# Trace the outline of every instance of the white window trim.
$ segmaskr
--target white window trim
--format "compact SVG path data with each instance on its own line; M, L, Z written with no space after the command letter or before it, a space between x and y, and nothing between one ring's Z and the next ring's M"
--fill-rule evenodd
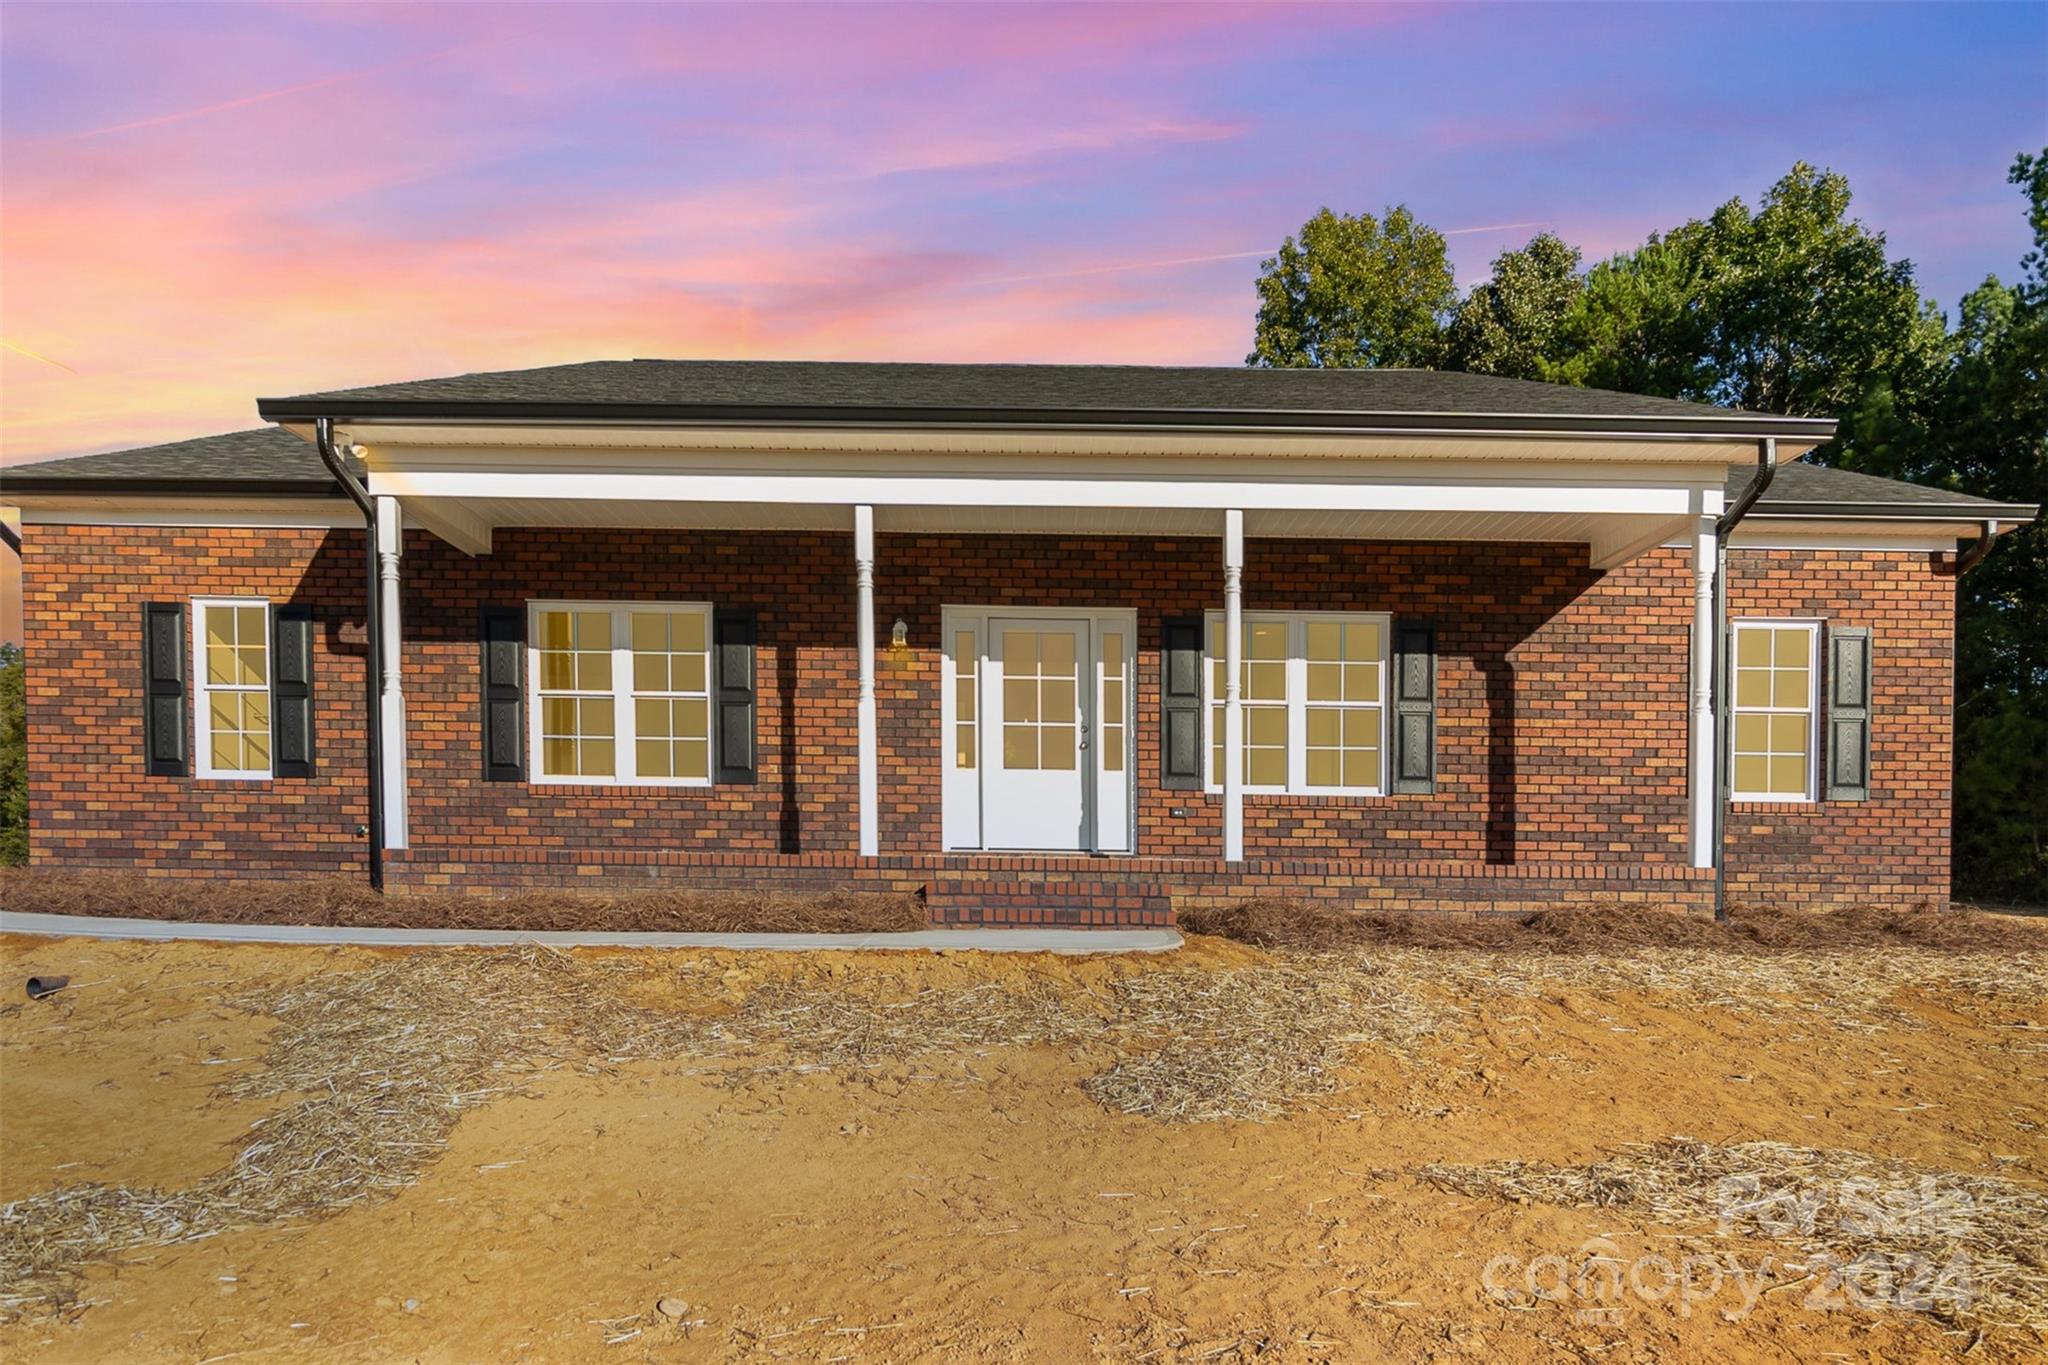
M1729 697L1727 751L1730 801L1748 803L1815 804L1820 738L1820 701L1822 682L1819 670L1819 639L1822 621L1811 618L1741 617L1730 622L1728 673ZM1807 634L1809 693L1807 708L1807 747L1803 790L1801 794L1743 792L1735 784L1736 718L1744 714L1776 715L1795 714L1789 708L1740 706L1735 703L1740 633L1750 628L1772 630L1801 629Z
M528 782L535 785L706 788L714 785L717 771L716 664L713 607L709 602L577 600L549 599L528 601L526 650ZM706 645L707 774L703 779L637 775L636 720L632 682L632 656L629 614L634 611L696 612L704 616ZM612 619L612 683L615 771L614 775L550 775L545 772L542 750L542 691L540 684L539 616L543 611L608 612Z
M272 604L265 598L208 597L192 599L191 641L193 690L194 774L199 779L227 781L269 781L274 777L276 756L275 743L276 715L272 709L270 736L271 765L261 770L238 769L224 770L213 767L210 693L260 691L270 697L275 665L272 634ZM265 683L259 688L207 683L205 613L215 607L230 608L261 607L264 613L263 640L265 655Z
M1392 618L1390 613L1322 611L1246 611L1242 618L1247 637L1253 623L1284 623L1288 632L1286 665L1288 732L1287 751L1288 783L1284 786L1244 784L1245 794L1319 798L1330 797L1376 797L1386 795L1391 733L1391 680ZM1306 781L1307 753L1305 714L1307 707L1306 627L1310 622L1375 623L1380 630L1380 690L1379 781L1369 786L1309 786ZM1215 657L1208 652L1209 627L1223 625L1224 613L1214 610L1205 614L1203 661L1203 736L1202 759L1206 792L1220 795L1223 786L1210 778L1212 767L1210 760L1215 741L1210 722L1215 709L1223 705L1223 698L1214 694Z

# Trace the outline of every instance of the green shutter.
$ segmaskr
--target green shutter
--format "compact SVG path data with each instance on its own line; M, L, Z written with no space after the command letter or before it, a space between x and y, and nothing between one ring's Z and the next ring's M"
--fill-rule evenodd
M314 775L315 761L313 689L313 623L310 607L287 605L275 610L272 620L272 669L273 771L276 778L306 778Z
M751 609L719 609L714 611L713 632L715 663L714 725L716 736L716 764L713 781L720 785L747 785L757 781L757 700L756 671L757 617Z
M523 716L523 693L527 613L523 607L486 607L480 610L480 667L483 777L490 781L522 781L526 776Z
M1394 626L1393 792L1400 794L1428 794L1436 791L1436 627L1429 622L1397 621Z
M1826 709L1826 779L1823 798L1829 801L1861 801L1869 798L1871 737L1871 633L1868 627L1829 627L1826 632L1827 654Z
M188 697L186 687L185 617L183 604L152 602L143 607L144 737L144 766L148 775L187 776Z
M1161 786L1166 789L1197 790L1202 788L1202 675L1205 623L1201 614L1163 618L1161 646Z

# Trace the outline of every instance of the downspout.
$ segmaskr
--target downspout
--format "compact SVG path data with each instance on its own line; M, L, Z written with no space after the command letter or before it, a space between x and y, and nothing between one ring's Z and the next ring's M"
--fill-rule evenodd
M1714 748L1714 916L1717 921L1726 920L1726 828L1730 789L1727 701L1729 675L1727 613L1727 547L1730 535L1772 485L1778 465L1775 438L1765 438L1759 443L1756 476L1731 507L1727 508L1715 524L1715 568L1713 578L1713 617L1715 637L1712 643L1713 672L1712 717Z
M1984 558L1993 546L1999 534L1999 522L1987 519L1983 522L1981 535L1959 554L1956 564L1955 575L1959 579Z
M334 444L332 418L321 417L315 420L316 446L326 468L364 515L367 571L365 677L367 791L368 795L368 873L372 889L383 891L384 813L381 777L382 763L382 722L378 696L381 640L375 506L362 482L346 466Z

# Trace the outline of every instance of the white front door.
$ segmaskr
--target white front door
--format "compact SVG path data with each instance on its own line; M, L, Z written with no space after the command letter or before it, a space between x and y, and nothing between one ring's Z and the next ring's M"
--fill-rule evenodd
M982 689L982 714L988 718L983 744L982 806L984 847L1077 851L1092 847L1090 822L1094 694L1088 619L991 617L988 621L987 670Z

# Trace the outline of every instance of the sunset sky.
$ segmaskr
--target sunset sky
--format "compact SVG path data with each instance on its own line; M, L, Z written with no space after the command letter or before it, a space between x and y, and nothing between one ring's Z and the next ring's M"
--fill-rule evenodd
M1248 347L1257 259L1320 205L1356 212L1403 200L1450 237L1462 284L1541 227L1602 255L1739 194L1751 199L1800 157L1849 174L1860 214L1920 265L1923 289L1946 305L1989 271L2012 275L2027 238L2018 195L2002 182L2013 153L2048 142L2048 6L960 7L8 5L1 16L0 459L10 463L254 425L254 396L473 370L634 355L1239 363Z

